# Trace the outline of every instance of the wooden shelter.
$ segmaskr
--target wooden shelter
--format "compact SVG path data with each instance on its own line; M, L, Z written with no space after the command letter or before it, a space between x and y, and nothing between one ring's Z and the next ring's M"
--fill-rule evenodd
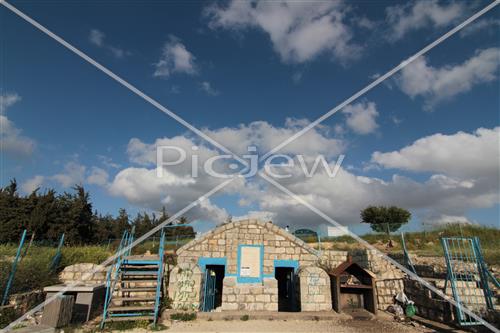
M377 308L377 298L375 284L376 276L371 272L363 268L353 261L350 256L347 261L339 265L334 271L330 273L332 298L332 306L335 311L340 312L344 309L363 308L370 312L376 314Z

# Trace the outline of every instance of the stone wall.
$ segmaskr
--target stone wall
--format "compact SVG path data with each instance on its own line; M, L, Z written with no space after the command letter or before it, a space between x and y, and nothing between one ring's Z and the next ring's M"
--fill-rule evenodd
M226 264L225 277L223 281L222 310L267 310L278 311L277 281L274 277L274 260L292 260L298 262L299 267L313 266L318 264L318 252L311 248L306 243L292 235L283 229L268 222L263 222L256 220L247 220L228 223L220 226L185 245L178 250L177 265L188 265L192 267L198 266L199 258L226 258ZM263 281L254 283L237 283L237 262L239 245L263 245L262 271ZM173 304L184 304L179 295L175 293L176 274L174 270L171 275L171 281L169 289L169 295L173 300ZM198 289L196 302L191 296L190 301L193 305L200 304L201 297L200 292L202 279L200 278L195 285Z
M264 278L262 284L236 284L236 277L232 277L226 276L223 281L222 310L227 310L268 311L278 311L278 289L277 280L274 278Z
M45 292L38 290L35 290L24 293L13 294L9 296L9 305L13 306L17 310L21 313L25 313L34 306L44 301L45 297Z
M105 283L106 281L107 267L100 271L99 272L91 273L100 266L95 264L89 263L80 263L74 265L66 266L63 270L59 275L59 279L62 283L67 284L71 284L79 281L83 281L86 283L92 284Z
M405 292L409 299L415 302L418 315L426 318L442 322L448 322L452 321L454 315L451 304L433 293L419 282L408 278L404 280ZM442 284L444 287L444 280L442 280Z
M348 251L328 250L323 250L320 258L319 265L324 268L328 271L332 271L342 263L346 261L348 256Z
M178 263L189 262L197 264L199 257L227 258L226 274L237 274L237 262L238 244L253 245L264 245L263 272L264 275L274 275L274 260L298 260L300 266L308 266L317 264L318 260L317 252L301 240L295 237L281 228L269 222L263 222L256 220L248 220L228 223L208 232L201 237L185 245L178 250Z
M199 308L202 296L201 293L202 273L197 264L189 263L179 263L178 266L174 267L171 272L169 281L168 294L172 301L172 308L180 310L198 310Z
M350 253L354 261L364 268L369 270L376 275L376 287L378 307L381 310L386 310L388 306L394 303L394 296L401 291L404 291L404 278L406 274L384 258L378 251L372 250L356 250Z
M332 310L332 303L330 283L330 278L326 271L318 267L309 266L299 270L300 289L301 311L328 311Z

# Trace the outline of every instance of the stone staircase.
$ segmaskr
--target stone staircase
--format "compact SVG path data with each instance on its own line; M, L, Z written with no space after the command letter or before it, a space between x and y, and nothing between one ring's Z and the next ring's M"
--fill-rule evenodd
M161 290L163 270L163 266L159 255L149 255L147 256L129 256L125 257L117 277L116 286L107 309L104 314L104 322L128 321L133 320L147 320L154 321L158 313L159 301L161 297Z

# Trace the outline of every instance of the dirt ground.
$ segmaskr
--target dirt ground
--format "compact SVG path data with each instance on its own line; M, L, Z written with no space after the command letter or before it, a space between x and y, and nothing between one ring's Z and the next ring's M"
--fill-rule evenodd
M249 321L209 321L179 322L173 323L171 327L166 332L172 333L181 332L202 332L206 333L219 332L243 332L248 333L253 332L257 333L270 332L285 332L289 333L302 332L313 333L317 332L354 333L412 333L435 332L434 330L415 327L393 322L388 322L377 320L370 320L362 321L358 320L326 321L303 321L299 320L281 321L257 320Z

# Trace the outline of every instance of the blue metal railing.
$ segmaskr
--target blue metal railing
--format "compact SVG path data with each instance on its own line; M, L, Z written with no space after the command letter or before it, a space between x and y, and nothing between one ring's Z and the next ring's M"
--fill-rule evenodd
M494 306L492 300L493 295L488 284L488 275L486 265L483 258L479 241L477 237L472 238L468 237L446 237L441 239L442 245L444 250L447 268L447 276L445 286L445 293L448 282L450 282L454 299L457 303L455 308L459 324L463 326L480 325L481 323L464 312L464 308L476 312L481 312L483 308L493 309ZM482 295L475 292L479 287L482 291Z
M416 274L416 271L408 252L406 246L406 244L403 231L402 233L401 231L401 239L403 251L404 259L404 263L406 267Z
M163 274L164 258L165 235L165 233L164 229L162 229L159 247L159 260L158 267L157 282L156 291L155 304L154 321L154 325L156 325L161 304L160 305L161 297L161 291Z
M64 246L64 239L65 235L64 232L61 236L58 247L56 253L53 258L50 265L50 269L51 271L55 271L59 265L61 259L62 253L61 255L63 244Z
M128 250L121 253L123 249L129 245L129 241L130 235L128 231L124 231L120 244L117 251L118 256L114 260L109 269L107 273L106 282L106 292L103 313L103 317L101 323L101 329L104 328L105 321L107 317L109 305L110 305L111 301L118 278L120 271L124 255L130 251Z
M6 305L8 301L9 297L10 289L12 285L17 268L18 263L21 257L21 252L26 238L27 230L24 230L22 234L21 238L16 254L14 261L13 260L11 271L5 288L3 296L1 305Z

